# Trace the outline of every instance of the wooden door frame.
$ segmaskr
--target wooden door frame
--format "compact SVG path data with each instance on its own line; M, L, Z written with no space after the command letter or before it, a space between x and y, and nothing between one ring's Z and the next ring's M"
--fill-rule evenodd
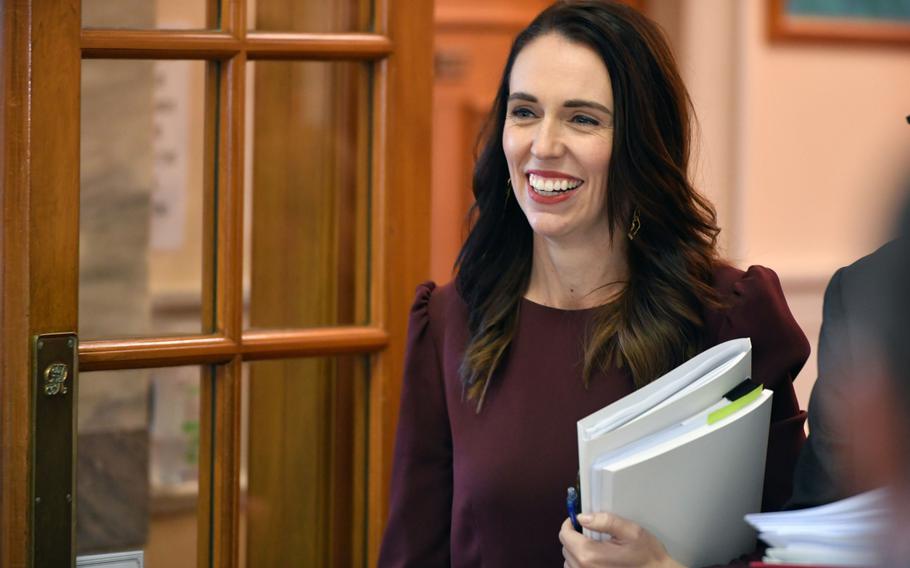
M78 283L78 240L59 235L78 235L79 137L79 75L83 53L90 53L99 36L81 32L80 0L0 0L0 215L0 530L0 566L15 568L31 566L32 539L31 514L32 395L29 341L34 334L77 329ZM335 42L315 41L310 52L337 59L374 48L382 60L375 62L373 173L371 326L351 331L362 334L355 342L331 331L259 334L239 332L239 313L219 313L214 317L227 324L221 336L198 337L189 342L174 339L174 346L183 356L197 347L222 364L227 374L239 377L240 359L346 351L349 344L380 349L373 357L369 406L368 563L374 566L387 513L389 483L408 315L415 285L429 273L429 203L433 3L429 0L375 0L375 31L359 49L353 35ZM96 342L79 351L82 364L94 368L180 364L181 356L168 357L167 342ZM200 556L200 563L231 567L236 561L237 479L215 473L213 493L230 522L216 524L213 557ZM184 43L187 56L206 55L206 50L230 49L236 40L227 33L201 33ZM131 38L120 57L155 49L156 34L134 32L120 35ZM280 34L263 35L256 48L272 57L293 56ZM222 27L237 30L246 25L238 2L222 0ZM229 247L219 253L220 267L237 277L240 247L228 236ZM215 410L227 413L233 429L237 400L227 393ZM242 62L227 82L232 86L223 96L243 92ZM223 152L241 152L243 135L240 124ZM241 220L240 206L225 213L227 219ZM226 442L233 449L240 441L230 437ZM220 472L238 470L229 464ZM235 383L223 387L237 392ZM239 184L240 176L227 183Z
M13 0L2 3L2 75L0 93L3 117L0 129L2 184L0 195L3 219L0 240L0 348L3 354L0 361L0 487L0 564L14 568L31 565L31 500L32 426L30 355L30 339L33 334L77 329L78 242L54 239L59 234L78 229L78 196L71 189L79 184L79 121L58 120L61 115L79 116L78 82L73 91L73 72L78 77L80 62L78 30L79 16L71 0L30 3L24 0Z

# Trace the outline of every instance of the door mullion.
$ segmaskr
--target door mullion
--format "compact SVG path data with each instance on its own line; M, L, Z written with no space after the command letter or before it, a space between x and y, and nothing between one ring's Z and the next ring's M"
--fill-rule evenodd
M242 360L238 354L229 364L209 367L204 374L201 392L200 431L204 433L200 438L200 446L197 566L204 567L232 568L239 565L239 523L241 396Z

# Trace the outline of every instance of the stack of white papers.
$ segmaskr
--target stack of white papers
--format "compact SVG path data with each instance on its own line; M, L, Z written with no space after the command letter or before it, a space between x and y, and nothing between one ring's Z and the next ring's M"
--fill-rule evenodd
M706 351L644 387L578 422L580 481L582 512L611 512L634 521L655 534L675 560L689 566L724 563L755 548L755 533L743 519L744 514L760 510L772 395L772 391L749 387L745 396L724 397L751 376L751 341L746 338L725 342ZM610 536L587 532L588 537L602 539Z
M881 536L886 529L888 511L886 490L876 490L826 505L802 510L746 515L745 519L759 531L759 537L769 545L763 560L766 564L811 564L833 566L873 566L879 563L878 551Z

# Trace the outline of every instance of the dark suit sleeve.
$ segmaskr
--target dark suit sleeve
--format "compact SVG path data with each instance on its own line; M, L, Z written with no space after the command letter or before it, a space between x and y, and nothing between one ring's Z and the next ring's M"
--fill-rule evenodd
M430 568L450 566L450 533L452 498L452 442L439 359L431 328L429 306L434 284L420 285L410 316L404 374L391 484L389 519L383 539L378 565L385 568L424 567Z
M740 337L750 337L753 347L752 378L774 392L772 407L762 506L763 511L781 510L791 493L793 470L805 437L803 428L807 413L801 411L792 383L809 356L809 344L804 334L791 314L776 274L768 268L753 265L733 287L732 304L727 311L726 321L718 340L723 341Z
M794 475L794 489L788 508L802 508L824 504L846 497L842 487L846 472L837 460L847 440L847 432L842 431L840 421L829 419L832 410L846 394L844 384L849 369L853 368L852 353L847 327L848 321L843 299L843 286L844 269L835 272L825 292L822 325L819 341L818 362L818 376L813 388L809 405L809 436L799 458Z

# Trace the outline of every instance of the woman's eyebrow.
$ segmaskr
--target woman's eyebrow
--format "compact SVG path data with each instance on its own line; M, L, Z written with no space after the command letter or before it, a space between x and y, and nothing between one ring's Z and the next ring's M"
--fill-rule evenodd
M572 99L566 101L563 106L566 108L590 108L598 110L608 115L612 116L612 111L604 105L593 101L580 99ZM537 97L524 92L516 92L509 95L508 100L520 100L533 103L537 103L538 101Z
M508 99L509 101L516 100L521 100L534 103L538 103L538 99L534 96L527 93L521 92L517 92L509 95Z
M576 99L572 99L565 102L563 106L567 108L582 108L586 107L595 109L612 116L612 111L602 104L592 101Z

